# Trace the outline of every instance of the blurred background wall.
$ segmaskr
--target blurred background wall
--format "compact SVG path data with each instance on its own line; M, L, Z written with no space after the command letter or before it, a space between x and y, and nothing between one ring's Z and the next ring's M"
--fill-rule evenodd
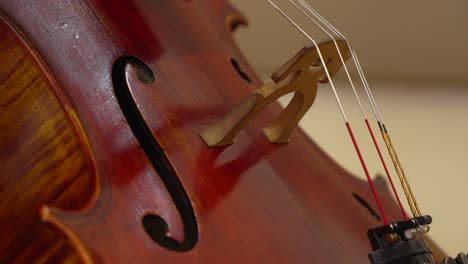
M468 32L468 0L441 1L429 0L415 0L411 1L331 0L309 1L311 5L347 36L356 51L370 83L386 123L423 212L432 215L435 221L430 235L451 255L468 250L468 232L464 225L468 216L465 203L468 199L468 138ZM303 46L308 44L307 40L273 9L269 6L267 1L231 0L233 4L248 18L250 25L237 31L235 37L251 64L265 81L269 80L268 76ZM315 104L301 123L302 128L330 155L344 167L359 177L365 178L344 126L329 85L321 85ZM337 77L336 84L349 118L373 175L383 174L383 169L378 160L349 85L343 73ZM275 0L278 4L312 35L325 40L301 15L287 4L287 0ZM367 116L374 122L369 106L365 104ZM289 98L284 98L281 103L286 104ZM365 96L358 87L364 101ZM387 163L391 163L387 156Z

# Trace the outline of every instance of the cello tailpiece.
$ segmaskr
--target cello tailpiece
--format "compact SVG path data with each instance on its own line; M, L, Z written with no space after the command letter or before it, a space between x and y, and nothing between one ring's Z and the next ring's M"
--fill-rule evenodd
M425 228L432 222L432 218L429 216L420 216L422 217L413 218L406 221L396 222L380 227L368 230L368 236L374 251L368 256L372 264L436 264L432 256L432 251L427 245L424 239L415 237L414 233L422 233Z

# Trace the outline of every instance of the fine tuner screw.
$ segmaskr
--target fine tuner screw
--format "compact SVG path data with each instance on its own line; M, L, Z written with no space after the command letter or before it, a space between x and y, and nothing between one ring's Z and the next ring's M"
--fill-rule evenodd
M454 259L450 257L445 258L440 264L468 264L468 259L467 254L463 253L459 253L455 259Z

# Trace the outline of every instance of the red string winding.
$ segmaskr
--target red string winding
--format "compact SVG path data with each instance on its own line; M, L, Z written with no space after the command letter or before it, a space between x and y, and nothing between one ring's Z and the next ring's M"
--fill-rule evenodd
M388 220L386 215L383 209L381 202L379 198L375 187L373 183L365 163L358 145L354 136L354 134L349 123L350 122L346 122L346 126L351 137L354 146L360 160L361 164L363 168L373 195L380 213L383 219L384 224L386 225L388 224Z

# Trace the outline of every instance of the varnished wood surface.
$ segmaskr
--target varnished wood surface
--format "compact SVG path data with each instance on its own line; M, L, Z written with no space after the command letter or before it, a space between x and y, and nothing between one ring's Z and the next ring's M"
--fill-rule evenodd
M2 235L0 242L0 263L8 263L14 260L19 263L30 263L35 259L40 263L53 262L73 252L65 236L50 226L41 221L40 208L46 204L70 210L77 209L84 206L91 197L95 187L95 177L92 172L90 156L84 148L86 143L82 141L82 133L73 119L73 115L66 100L40 68L32 50L28 50L28 45L4 21L0 21L0 48L2 56L0 63L0 210L0 227ZM77 260L78 256L74 254L73 258Z
M63 173L52 178L62 184L81 182L78 187L63 191L65 195L80 194L72 207L54 202L54 197L44 203L69 211L53 210L43 216L67 234L82 261L101 263L307 263L366 263L370 248L366 236L367 229L382 224L352 197L354 192L374 206L367 185L344 171L325 155L299 130L294 130L289 144L282 146L271 145L258 130L267 125L281 110L278 105L268 108L239 137L235 146L218 150L208 149L198 136L199 132L222 117L223 113L238 103L260 83L233 43L226 21L235 11L225 1L131 1L127 2L103 1L0 1L0 8L24 34L37 50L64 93L82 126L95 159L100 185L91 176L92 159L78 130L70 128L69 143L76 139L77 159L82 158L82 165L72 159L73 167L84 174ZM168 159L186 191L195 213L198 229L197 245L187 252L170 251L155 243L144 231L141 220L145 213L156 213L168 222L169 235L176 240L184 239L182 221L165 186L138 144L122 113L114 94L112 66L119 57L128 54L135 55L148 64L155 75L155 83L146 85L137 80L135 67L128 67L126 77L134 99L154 136L164 149ZM386 185L379 179L376 186L385 194L384 204L395 221L399 211L388 194ZM245 73L253 79L253 85L246 82L231 65L231 58L237 60ZM54 255L53 248L46 243L36 243L35 252ZM52 154L47 161L62 167L69 163ZM24 161L13 163L18 172L24 162L39 152L32 149ZM28 173L19 173L12 182L17 185ZM31 135L40 133L40 124L31 128ZM48 114L40 123L47 124L54 119ZM51 185L40 189L47 193L53 189ZM57 129L45 134L51 136L61 131ZM2 202L8 210L13 210L11 204ZM76 211L87 202L85 211ZM34 203L28 210L38 210ZM33 179L44 179L42 173ZM64 201L75 201L70 197Z

